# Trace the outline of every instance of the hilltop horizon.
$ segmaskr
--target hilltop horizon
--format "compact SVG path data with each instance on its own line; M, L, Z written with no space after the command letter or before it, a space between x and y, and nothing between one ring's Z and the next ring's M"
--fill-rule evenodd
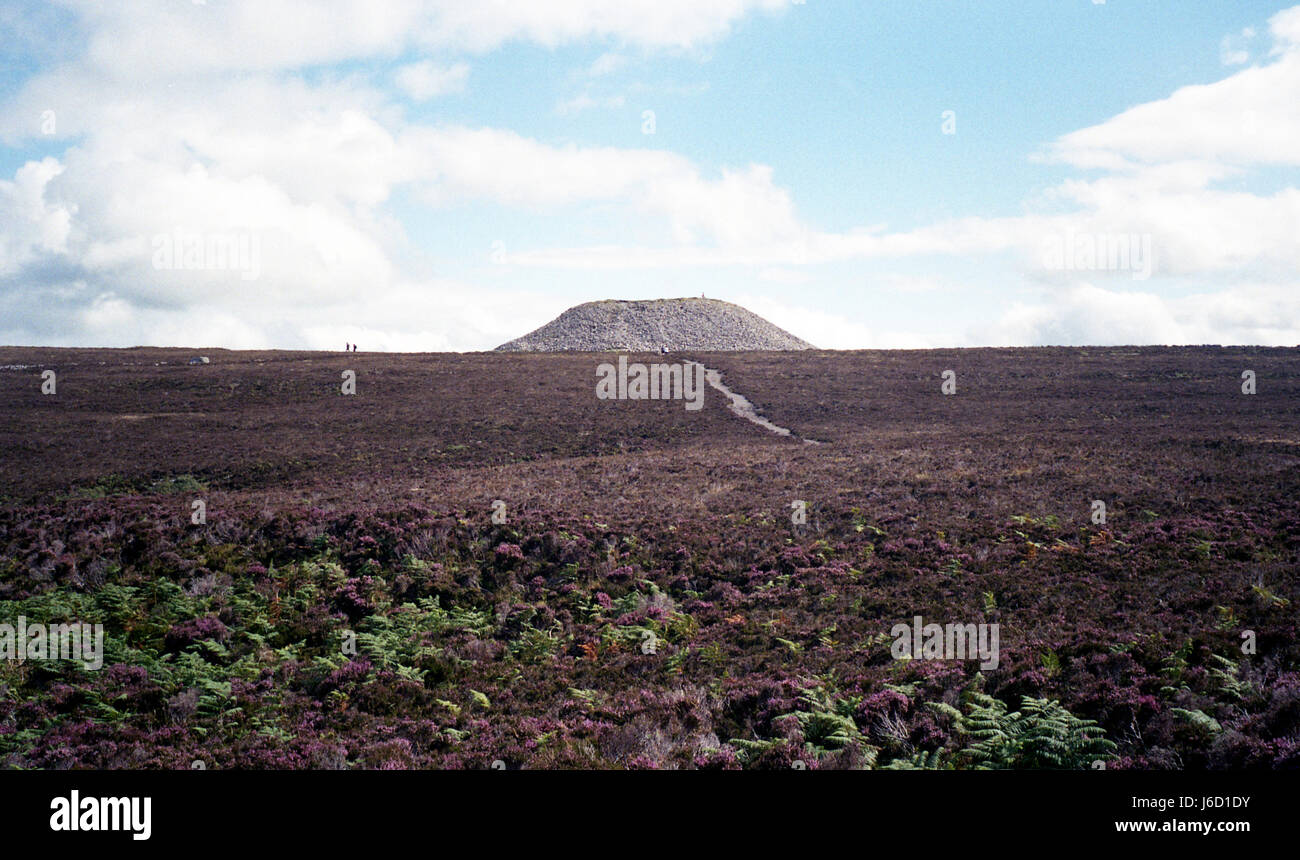
M583 303L568 309L546 325L497 347L497 351L540 352L565 351L679 351L683 350L770 351L816 349L812 345L769 322L740 305L702 296L692 297L634 300L606 300Z
M1214 343L1196 344L1056 344L1044 344L1005 346L958 346L944 345L920 348L896 347L870 347L843 349L814 347L804 350L809 353L915 353L988 352L1067 350L1072 351L1103 350L1145 350L1150 351L1216 349L1226 350L1279 351L1300 349L1300 344L1287 345ZM199 354L208 353L228 353L249 354L272 353L295 354L304 353L324 355L346 354L343 349L274 347L258 348L230 348L226 347L143 344L124 346L55 346L35 344L0 344L0 350L22 350L64 352L123 352L143 350L173 351ZM502 354L502 350L498 347L490 349L466 350L385 350L359 349L355 355L457 355ZM573 349L564 352L652 354L658 350L591 350ZM773 351L774 350L733 350L740 353ZM711 350L693 350L706 353Z

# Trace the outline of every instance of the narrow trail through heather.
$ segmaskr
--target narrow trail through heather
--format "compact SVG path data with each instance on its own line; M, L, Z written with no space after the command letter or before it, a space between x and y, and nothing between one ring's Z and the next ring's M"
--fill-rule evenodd
M759 413L751 402L746 397L729 389L722 381L721 372L704 366L705 377L710 386L727 397L730 402L730 408L733 413L778 435L799 439L809 445L823 444L816 440L801 438L789 429L775 424ZM701 364L689 360L688 364Z

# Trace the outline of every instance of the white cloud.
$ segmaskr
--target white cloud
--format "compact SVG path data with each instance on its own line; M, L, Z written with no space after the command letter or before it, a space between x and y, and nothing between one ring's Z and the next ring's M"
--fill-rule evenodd
M605 147L549 146L505 130L462 129L421 130L410 143L436 167L435 200L484 198L511 205L552 206L585 202L617 202L666 219L678 241L686 242L701 238L724 246L757 244L788 239L801 233L789 194L774 184L770 168L756 164L743 169L724 168L719 179L705 178L694 164L677 154L656 150Z
M1278 12L1269 19L1269 29L1277 44L1273 50L1275 54L1300 46L1300 6L1295 6Z
M1054 145L1052 154L1061 161L1085 168L1135 169L1136 165L1196 160L1231 164L1300 165L1300 148L1294 144L1300 137L1300 6L1275 15L1270 24L1278 59L1271 64L1245 69L1212 84L1182 87L1167 98L1136 106L1102 123L1064 136Z
M787 285L801 285L809 283L815 279L811 274L802 270L779 267L766 267L757 272L757 276L760 280Z
M29 162L18 170L13 181L0 180L0 221L5 227L0 233L0 275L14 272L41 253L61 253L66 250L73 211L69 206L47 201L46 192L50 183L65 169L56 159L48 157L39 162Z
M585 269L613 269L724 266L792 267L862 259L932 255L986 255L1010 252L1021 258L1023 271L1038 280L1062 281L1041 264L1044 238L1077 234L1150 237L1159 263L1158 275L1224 273L1233 277L1272 276L1300 268L1300 190L1288 185L1271 192L1227 190L1223 183L1249 177L1256 168L1300 165L1300 27L1300 6L1272 17L1269 32L1281 52L1271 63L1240 70L1216 83L1181 88L1164 99L1137 106L1102 123L1063 136L1052 144L1046 157L1078 168L1103 172L1100 177L1069 179L1027 201L1027 214L1012 217L955 219L898 233L875 227L840 233L821 232L799 223L789 199L763 167L750 167L746 199L769 199L770 230L747 228L730 235L715 230L715 248L686 242L659 248L605 247L536 249L514 255L520 265ZM711 188L700 210L739 211L744 207L728 204L725 186Z
M137 0L131 3L104 3L99 0L62 0L79 17L87 43L85 54L90 66L119 78L141 81L222 70L259 71L302 68L368 57L394 57L413 47L481 53L511 41L529 41L550 47L577 41L613 39L650 48L685 48L715 40L743 17L757 11L773 12L788 6L791 0L479 0L470 3L463 0L336 0L327 4L313 0L226 0L205 4L158 0Z
M1224 36L1220 46L1220 59L1224 66L1241 65L1249 62L1250 54L1246 44L1253 39L1256 34L1254 29L1247 27L1238 36Z
M434 286L403 271L404 230L384 213L385 202L402 186L426 185L437 200L494 200L511 205L617 204L662 219L682 240L755 241L794 224L788 200L761 168L737 169L708 179L686 158L648 150L549 146L508 132L409 125L394 100L377 88L383 78L417 101L463 88L470 70L466 63L419 60L380 73L329 71L329 65L352 59L394 60L416 49L441 57L485 51L519 39L554 47L565 42L611 40L645 49L690 47L723 36L733 23L757 10L778 11L788 0L484 0L415 0L264 3L252 0L197 4L150 0L127 4L64 0L76 23L64 32L69 60L33 74L0 107L0 136L17 146L41 136L41 113L56 110L58 139L70 143L61 157L27 164L0 185L0 257L6 337L12 340L111 343L206 342L235 346L304 345L332 348L346 339L389 348L468 348L519 334L518 310L538 300L518 295L505 311L483 311L466 286ZM154 250L171 236L234 237L258 248L256 270L156 268ZM612 50L591 65L592 74L612 74L626 59Z
M773 12L789 6L793 0L548 0L545 4L528 0L500 0L472 3L447 0L437 4L433 25L427 32L430 39L464 44L476 50L485 50L512 39L525 39L549 46L580 40L610 38L644 46L686 48L722 37L736 21L755 11Z
M60 159L49 158L20 167L12 182L0 181L0 267L10 342L75 342L79 332L91 343L158 343L184 328L195 343L219 336L218 345L255 345L270 338L276 319L301 319L294 306L327 307L351 300L363 285L381 293L396 277L393 253L402 243L401 230L376 211L396 185L419 170L418 160L377 119L370 92L344 84L310 88L299 82L250 77L222 85L178 83L145 100L105 84L75 91L78 109L60 107L60 131L79 137ZM215 260L222 268L176 268L177 261L156 258L157 243L181 236L212 243L227 237L248 251L242 261ZM298 332L279 332L285 342L298 342Z
M586 71L587 77L601 77L609 75L625 67L629 59L623 54L615 52L605 52L590 65Z
M829 312L787 303L762 295L741 295L730 299L820 349L919 349L939 346L943 335L934 331L911 331L894 327L875 328L856 321L842 313Z
M469 66L462 62L445 67L428 60L424 60L400 67L394 75L395 84L415 101L426 101L438 96L463 90L469 74Z
M481 291L456 281L399 281L374 290L356 291L346 298L317 303L304 296L284 296L256 301L230 301L218 290L202 290L187 303L170 306L153 305L102 287L98 278L92 283L81 281L63 283L42 289L22 288L0 292L0 343L119 347L136 345L342 350L344 343L356 343L365 351L460 351L492 348L536 327L536 319L555 317L552 298L515 290L495 291L491 308L484 305ZM16 313L35 304L38 312Z
M0 113L9 129L56 92L70 93L75 100L59 100L60 133L78 138L61 158L30 163L0 185L0 215L7 224L0 243L0 276L11 275L7 289L24 299L11 307L17 317L59 292L59 323L36 319L13 339L48 342L81 329L95 343L159 343L188 329L195 338L220 337L218 345L331 344L339 329L354 325L355 314L341 310L362 288L372 306L390 308L388 337L379 336L384 322L374 319L367 342L401 344L428 340L409 314L386 303L406 276L396 261L405 251L403 229L384 214L384 204L398 187L424 184L435 201L493 201L527 208L614 203L662 220L682 241L753 242L795 229L790 201L763 167L727 170L710 179L687 159L662 151L605 147L550 146L503 130L411 126L370 87L345 78L310 87L299 80L253 75L226 82L178 81L142 100L135 91L69 71L43 77ZM236 236L258 242L257 278L244 278L245 271L154 268L154 241L177 232L203 237ZM467 320L443 346L484 346L472 334L504 341L518 334L510 325L492 332ZM335 322L310 324L301 306L330 310ZM139 312L136 322L123 321L127 307ZM444 332L451 319L443 315L435 328ZM294 320L291 331L273 320Z
M892 292L911 294L927 293L942 290L953 289L953 285L941 278L929 276L906 275L891 273L886 273L873 280L878 280L880 285Z
M994 325L971 333L973 342L991 345L1116 345L1139 344L1190 345L1202 344L1290 346L1300 344L1300 294L1291 286L1245 285L1213 293L1171 299L1151 292L1108 290L1089 284L1079 284L1036 303L1014 303Z

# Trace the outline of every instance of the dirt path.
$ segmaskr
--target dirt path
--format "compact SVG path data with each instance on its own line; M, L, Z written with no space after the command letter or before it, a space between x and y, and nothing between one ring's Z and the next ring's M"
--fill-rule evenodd
M746 397L729 389L722 381L720 370L711 369L705 366L705 378L711 386L729 399L731 411L739 416L760 426L778 435L800 439L806 444L815 445L822 444L815 440L803 439L795 434L789 429L777 425L761 415ZM691 365L699 362L686 362Z

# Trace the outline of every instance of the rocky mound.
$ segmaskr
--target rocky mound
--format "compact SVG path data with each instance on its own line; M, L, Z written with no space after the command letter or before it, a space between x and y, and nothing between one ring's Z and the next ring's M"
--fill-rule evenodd
M657 352L666 347L669 351L778 351L816 348L740 306L718 300L699 298L681 298L640 301L611 300L586 303L571 308L543 327L498 347L497 351L530 352L595 351Z

